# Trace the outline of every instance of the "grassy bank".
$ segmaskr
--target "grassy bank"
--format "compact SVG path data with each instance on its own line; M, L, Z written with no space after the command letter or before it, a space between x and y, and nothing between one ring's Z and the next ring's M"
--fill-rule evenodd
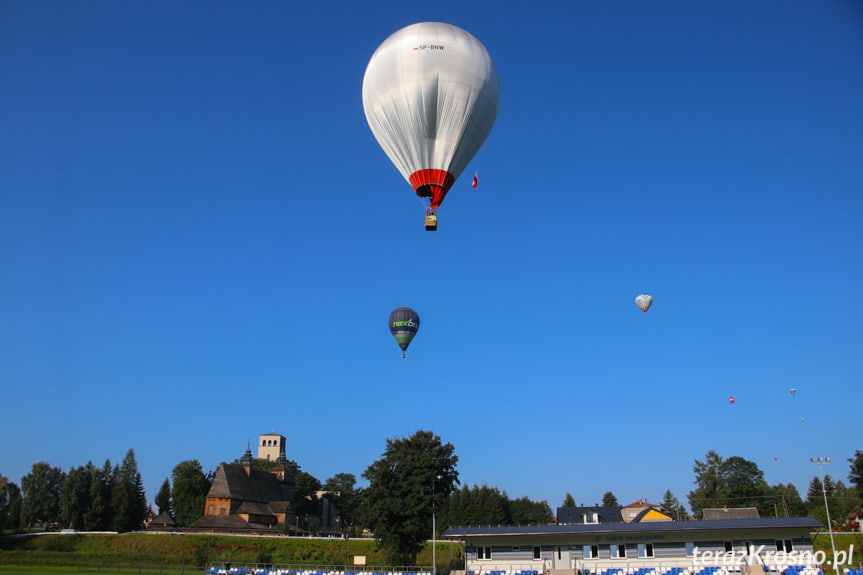
M8 572L8 566L57 567L77 567L81 565L161 565L199 567L229 561L234 564L268 563L285 565L328 566L344 566L353 564L355 556L364 556L368 566L386 566L385 555L372 540L343 540L287 538L230 537L207 535L159 535L141 534L111 535L97 534L91 535L75 534L71 535L46 535L15 537L0 537L0 573ZM853 544L853 565L858 566L863 559L863 535L837 535L835 539L837 551L848 551ZM450 557L461 557L461 546L439 542L437 548L438 573L444 575L449 572ZM814 539L814 549L832 557L829 533L820 533ZM418 557L417 565L429 567L431 563L431 545L427 544ZM831 573L832 569L825 565L824 573Z
M383 555L373 541L357 540L352 541L304 539L240 537L223 537L207 535L159 535L139 534L117 535L48 535L0 538L0 565L33 565L76 566L83 563L96 564L111 563L161 565L190 565L203 566L215 561L230 561L234 563L265 563L340 565L352 564L354 555L365 555L369 564L383 564Z
M82 564L179 565L203 567L215 562L230 562L234 564L263 563L294 565L342 566L353 565L355 556L365 556L367 565L383 566L387 564L383 552L373 540L344 540L289 538L232 537L208 535L163 535L141 534L112 535L102 534L83 534L0 537L0 565L58 566L75 567ZM440 573L447 573L451 553L457 556L461 553L458 544L451 550L450 543L439 543L436 550ZM430 543L418 556L417 564L430 566L432 553Z

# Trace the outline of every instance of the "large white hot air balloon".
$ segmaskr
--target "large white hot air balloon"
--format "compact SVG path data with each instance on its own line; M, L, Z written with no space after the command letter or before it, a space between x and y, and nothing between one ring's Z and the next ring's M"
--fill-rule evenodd
M385 152L419 197L430 199L426 220L426 229L436 230L436 211L449 190L488 137L498 113L500 98L500 85L497 69L486 48L470 33L453 25L437 22L422 22L400 29L384 41L373 54L365 72L362 93L365 115L373 134Z

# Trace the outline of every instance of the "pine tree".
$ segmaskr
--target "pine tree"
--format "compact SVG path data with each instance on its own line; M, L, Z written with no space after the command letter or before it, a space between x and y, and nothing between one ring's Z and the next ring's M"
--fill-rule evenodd
M111 463L109 458L101 469L93 467L91 470L90 491L91 489L90 506L86 511L83 518L85 530L96 531L108 530L111 525L111 491L114 481Z
M91 486L93 465L91 460L84 466L71 468L61 490L61 517L63 524L73 529L82 530L85 524L84 517L87 510L91 505Z
M112 523L115 531L126 532L139 529L144 521L146 500L143 490L143 482L135 459L134 450L130 448L117 472L116 482L111 491L111 507L113 514L113 519Z
M173 513L171 509L171 489L169 479L166 477L156 496L155 501L159 514L166 512L170 514L173 518Z

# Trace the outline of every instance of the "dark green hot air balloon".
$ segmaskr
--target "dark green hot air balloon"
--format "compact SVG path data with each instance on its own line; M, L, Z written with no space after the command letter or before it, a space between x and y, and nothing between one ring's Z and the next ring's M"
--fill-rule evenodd
M420 323L419 315L413 309L406 307L400 307L392 312L389 317L389 328L393 336L396 340L403 353L402 357L404 358L407 349L418 330Z

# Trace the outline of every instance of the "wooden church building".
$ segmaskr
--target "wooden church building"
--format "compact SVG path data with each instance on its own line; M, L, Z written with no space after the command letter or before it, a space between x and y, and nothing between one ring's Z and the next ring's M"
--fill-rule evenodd
M247 449L239 463L221 463L206 497L203 517L193 524L187 531L218 533L223 532L273 532L282 533L296 529L297 519L291 503L296 475L286 464L284 436L273 433L260 436L258 458L277 462L268 472L255 469L251 449Z

